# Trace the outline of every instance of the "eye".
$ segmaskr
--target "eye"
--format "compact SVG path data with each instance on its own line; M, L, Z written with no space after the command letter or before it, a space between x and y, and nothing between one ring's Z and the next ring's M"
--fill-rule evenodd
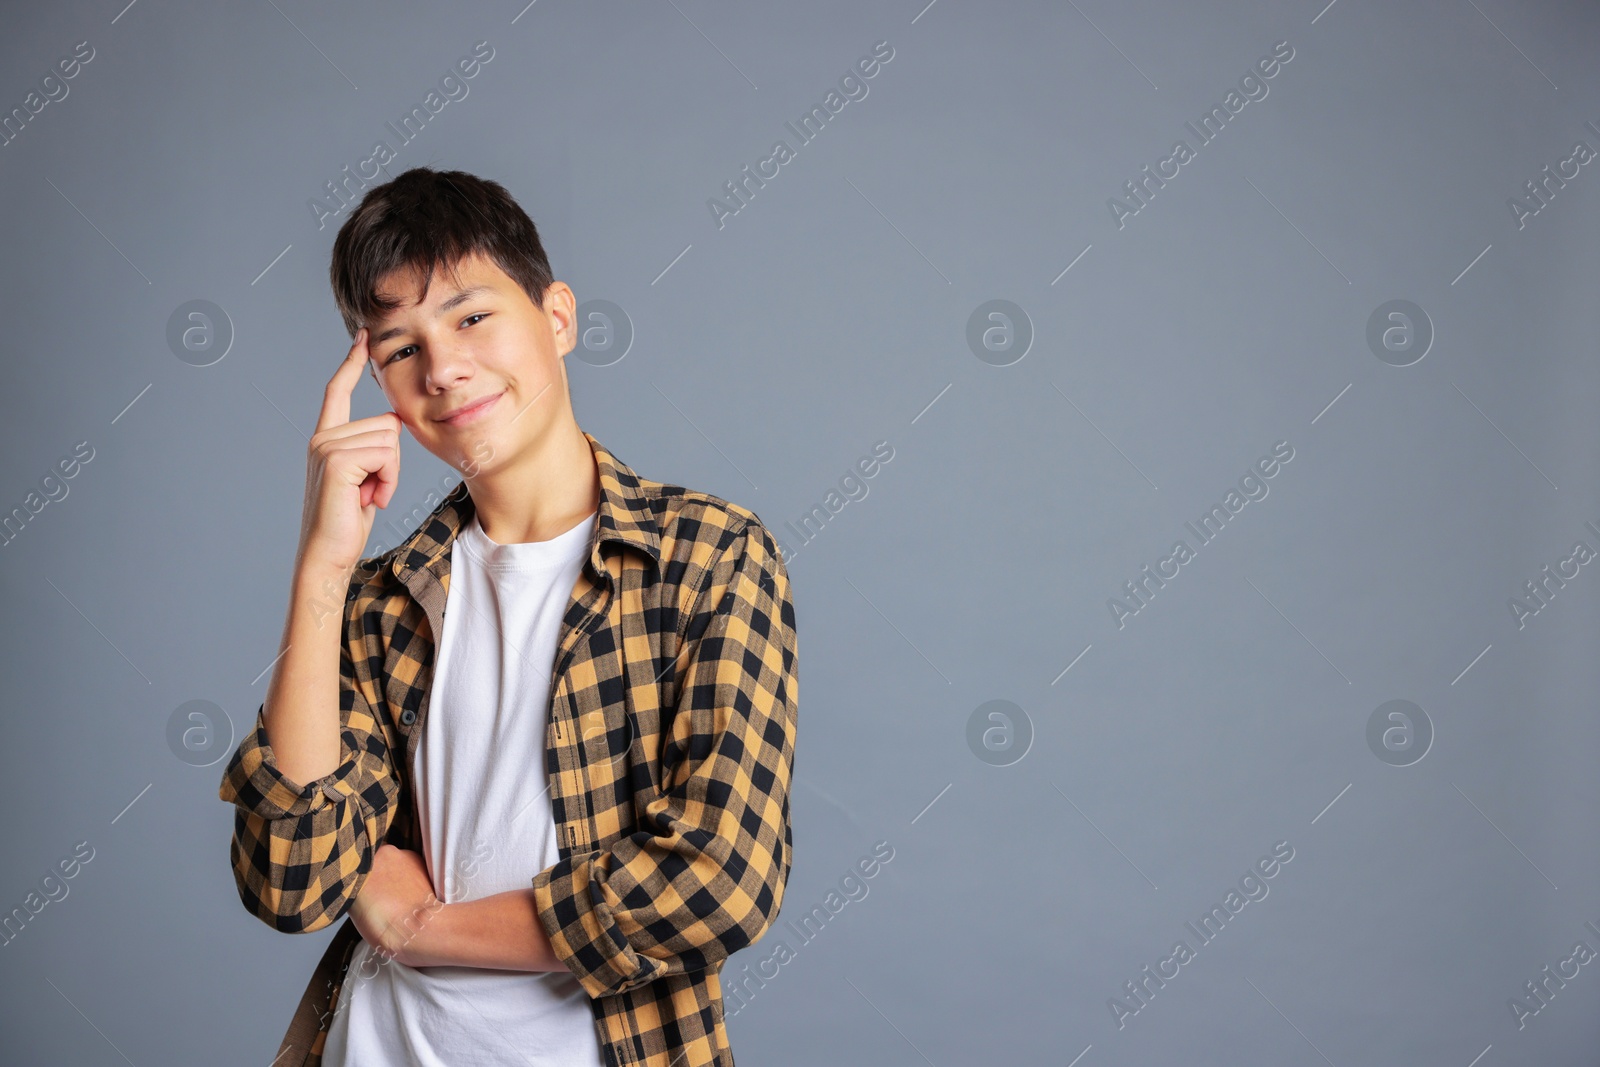
M384 367L400 359L405 358L409 351L417 346L409 345L401 348L392 353L384 363ZM490 313L474 313L463 320L463 325L472 325L474 320L488 317Z

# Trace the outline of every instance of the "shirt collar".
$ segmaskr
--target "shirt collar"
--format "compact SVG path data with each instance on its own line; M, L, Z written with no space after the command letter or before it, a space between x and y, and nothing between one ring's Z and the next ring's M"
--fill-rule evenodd
M601 444L594 436L580 429L591 448L596 463L600 487L597 522L586 555L596 575L607 574L600 552L602 542L617 542L635 547L660 566L660 540L655 516L636 473ZM426 568L439 577L441 564L460 531L476 512L465 481L458 484L410 537L395 549L390 569L402 581L413 570Z

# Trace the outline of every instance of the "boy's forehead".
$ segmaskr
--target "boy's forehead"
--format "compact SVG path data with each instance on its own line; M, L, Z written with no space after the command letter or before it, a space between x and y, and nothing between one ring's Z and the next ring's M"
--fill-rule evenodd
M453 261L443 261L434 267L425 298L434 303L444 300L460 289L476 286L500 287L510 279L493 260L476 253ZM376 293L385 300L401 300L412 306L420 297L424 276L422 266L411 264L382 275L375 287Z

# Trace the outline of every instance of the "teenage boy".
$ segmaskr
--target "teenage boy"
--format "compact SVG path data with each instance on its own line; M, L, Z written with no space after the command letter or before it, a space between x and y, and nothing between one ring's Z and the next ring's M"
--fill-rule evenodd
M345 917L306 989L273 1067L481 1064L732 1067L719 974L728 955L757 941L778 915L792 861L789 803L798 698L795 621L787 574L774 538L752 511L706 493L642 478L575 423L565 361L579 330L571 288L553 279L534 224L499 183L418 167L369 192L335 237L330 272L336 303L355 342L328 384L309 452L302 525L280 657L255 724L225 768L219 796L237 807L230 859L243 905L280 932L316 932ZM401 429L465 476L402 545L361 559L377 510L389 506L398 484ZM365 367L393 411L351 421L349 399Z

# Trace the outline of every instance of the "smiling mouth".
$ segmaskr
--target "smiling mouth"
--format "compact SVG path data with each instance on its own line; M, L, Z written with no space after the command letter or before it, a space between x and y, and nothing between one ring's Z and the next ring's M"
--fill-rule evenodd
M505 391L472 403L461 408L447 416L435 421L452 426L462 425L475 420L489 411L504 392Z

